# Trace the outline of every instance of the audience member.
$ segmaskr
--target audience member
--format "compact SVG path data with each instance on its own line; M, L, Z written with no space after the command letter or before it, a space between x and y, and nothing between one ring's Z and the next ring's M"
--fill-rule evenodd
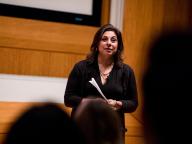
M42 105L35 105L26 110L25 112L21 114L18 118L13 124L8 132L7 136L5 139L4 144L63 144L67 143L72 144L84 144L84 140L78 128L74 122L70 117L62 108L57 105L53 103L46 103Z
M106 103L101 99L99 98L95 98L93 99L87 99L86 102L80 104L75 114L74 118L82 132L84 134L88 144L122 144L121 140L122 140L121 136L120 121L118 116L116 112Z
M143 80L144 104L143 119L144 117L144 131L146 139L146 144L162 144L185 143L191 143L192 141L190 132L191 124L191 120L190 115L192 111L190 106L191 106L190 98L192 95L192 52L191 54L192 46L192 35L191 31L183 31L178 30L174 31L168 31L160 35L153 43L150 50L148 62L148 66L144 75Z

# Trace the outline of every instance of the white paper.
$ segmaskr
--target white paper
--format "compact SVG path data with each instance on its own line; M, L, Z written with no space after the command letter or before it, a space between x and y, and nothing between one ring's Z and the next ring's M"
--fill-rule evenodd
M94 78L92 78L89 82L97 89L103 98L107 101L107 99L104 95L96 82Z

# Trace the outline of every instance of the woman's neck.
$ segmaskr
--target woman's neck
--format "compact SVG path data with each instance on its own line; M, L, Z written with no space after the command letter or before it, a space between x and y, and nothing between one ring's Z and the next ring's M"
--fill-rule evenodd
M98 57L98 64L103 65L105 67L107 67L113 65L114 62L112 58L106 58L99 56Z

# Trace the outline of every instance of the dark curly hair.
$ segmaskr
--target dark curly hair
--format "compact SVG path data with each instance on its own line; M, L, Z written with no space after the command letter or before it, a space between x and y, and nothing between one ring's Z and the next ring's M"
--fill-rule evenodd
M121 32L115 27L111 24L105 24L107 25L103 25L96 33L93 40L90 48L90 52L87 56L87 60L92 61L90 62L95 62L97 60L98 52L98 47L103 35L106 31L111 31L115 32L115 33L117 36L118 42L118 46L117 51L114 56L114 64L118 66L122 66L121 65L123 61L122 57L122 53L124 49L123 43L122 36Z

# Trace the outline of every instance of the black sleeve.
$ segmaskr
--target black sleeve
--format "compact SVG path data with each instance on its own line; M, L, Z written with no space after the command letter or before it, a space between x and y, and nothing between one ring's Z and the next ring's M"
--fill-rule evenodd
M124 95L125 99L123 100L122 101L123 105L122 106L122 110L125 112L131 112L135 111L138 105L138 96L136 82L134 72L129 66L125 66L124 70L123 68L124 76L124 83L123 81L124 89Z
M64 98L64 104L69 107L77 107L81 101L82 97L81 96L81 91L82 75L80 70L80 66L79 64L75 64L75 65L70 74L68 78L68 79L65 91Z

